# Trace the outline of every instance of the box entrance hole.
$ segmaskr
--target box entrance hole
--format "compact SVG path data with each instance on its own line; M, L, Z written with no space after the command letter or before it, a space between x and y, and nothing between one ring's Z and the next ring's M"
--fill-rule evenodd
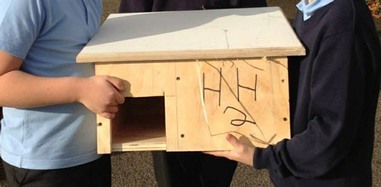
M115 118L111 122L112 134L112 143L125 143L129 144L130 143L134 145L139 146L148 142L155 144L155 142L160 143L165 143L165 102L163 96L157 96L153 97L135 97L137 98L127 97L125 99L125 103L121 105L117 114Z

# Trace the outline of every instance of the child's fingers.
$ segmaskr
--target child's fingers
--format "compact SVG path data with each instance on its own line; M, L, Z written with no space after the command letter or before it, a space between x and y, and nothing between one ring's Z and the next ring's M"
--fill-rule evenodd
M123 80L116 77L108 76L107 77L107 81L108 81L119 91L124 91L125 89L123 82Z
M240 145L240 143L238 139L234 136L232 134L228 134L226 137L226 140L234 147L236 147Z
M219 157L227 157L230 153L230 151L206 151L208 152L203 152L203 153Z

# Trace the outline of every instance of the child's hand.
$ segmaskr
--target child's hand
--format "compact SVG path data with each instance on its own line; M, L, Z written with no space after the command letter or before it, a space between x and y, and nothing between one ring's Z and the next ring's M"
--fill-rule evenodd
M125 89L123 84L123 80L115 77L107 76L93 76L81 82L81 86L79 100L82 103L90 110L106 118L112 119L118 111L118 105L123 104L125 100L123 93Z
M204 153L220 157L223 157L243 163L247 165L253 166L254 150L256 149L241 142L235 137L231 134L228 134L226 137L227 141L233 146L233 150L225 151L218 151L204 152Z

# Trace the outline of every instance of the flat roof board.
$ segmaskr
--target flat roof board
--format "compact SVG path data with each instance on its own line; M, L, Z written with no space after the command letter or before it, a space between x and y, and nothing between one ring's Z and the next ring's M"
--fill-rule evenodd
M77 62L107 62L130 61L175 60L213 59L228 58L244 58L270 56L286 56L305 55L305 50L295 34L287 19L279 7L265 7L263 8L221 9L213 10L181 11L152 12L144 13L128 13L110 14L101 27L99 31L84 48L77 57Z

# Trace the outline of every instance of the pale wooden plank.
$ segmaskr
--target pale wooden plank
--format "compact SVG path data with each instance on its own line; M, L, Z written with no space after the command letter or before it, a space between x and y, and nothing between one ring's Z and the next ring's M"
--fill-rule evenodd
M167 146L166 139L165 130L163 129L159 131L155 131L155 129L149 129L151 130L138 131L134 131L135 134L127 133L130 131L120 131L120 133L116 134L115 133L113 137L112 150L113 152L122 151L137 151L160 150L166 150L166 144Z
M177 100L176 96L166 96L165 99L165 111L166 131L166 135L167 151L175 151L179 150L178 143L178 141L180 137L178 137L178 123L177 118L178 120L177 105Z
M103 116L97 115L97 139L97 152L100 154L110 154L111 152L112 139L111 134L111 127L110 120L102 117Z

